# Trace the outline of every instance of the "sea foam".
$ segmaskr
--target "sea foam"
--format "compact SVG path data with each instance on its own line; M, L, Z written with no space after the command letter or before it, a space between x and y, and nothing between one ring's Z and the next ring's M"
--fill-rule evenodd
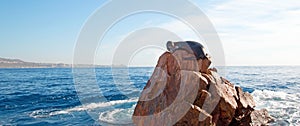
M252 94L254 99L256 103L256 109L266 108L269 111L270 115L274 117L276 121L275 124L278 125L300 125L300 111L299 113L300 107L300 94L298 93L291 94L284 92L265 90L255 90Z
M126 125L132 124L131 118L134 111L134 109L136 105L135 103L131 108L123 109L116 109L100 113L99 117L99 121L100 121L110 124L119 125L123 124L121 125L125 125L128 124Z
M123 104L128 103L132 103L137 102L138 99L136 98L132 99L124 100L118 100L105 102L95 103L91 103L83 105L77 106L75 107L62 110L43 110L45 109L36 110L31 113L30 112L30 117L37 118L43 118L47 117L52 116L63 114L68 114L74 112L83 111L87 111L99 108L111 107L115 105Z

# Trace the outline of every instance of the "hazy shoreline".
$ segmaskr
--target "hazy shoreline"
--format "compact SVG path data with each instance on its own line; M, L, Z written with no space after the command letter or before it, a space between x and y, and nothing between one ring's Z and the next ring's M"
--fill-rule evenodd
M119 68L136 68L154 67L156 66L127 66L122 64L120 65L101 65L95 64L97 65L89 64L74 64L56 63L42 63L28 62L18 59L12 59L4 58L0 58L0 67L1 69L6 68L28 68L108 68L112 67ZM214 66L217 67L256 67L274 67L278 66L285 67L287 66L292 67L299 67L300 65L261 65L257 66L247 65L241 65L233 66L230 65L226 66Z
M125 65L102 65L84 64L74 64L56 63L42 63L28 62L18 59L14 59L0 58L0 68L75 68L96 68L100 67L100 68L117 67L128 67Z

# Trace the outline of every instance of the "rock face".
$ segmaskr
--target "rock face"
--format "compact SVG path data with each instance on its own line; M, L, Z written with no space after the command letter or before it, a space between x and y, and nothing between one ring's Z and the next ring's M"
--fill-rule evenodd
M179 126L186 125L207 126L216 125L220 126L235 125L241 125L246 126L255 125L266 125L273 120L268 114L266 110L259 111L255 110L254 111L255 103L251 95L247 92L243 92L241 88L235 86L227 80L219 76L215 69L209 69L210 59L201 59L197 60L193 58L193 55L183 50L178 50L172 53L166 52L160 57L157 65L151 77L144 88L135 109L132 117L134 124L141 126L145 125L160 126L165 126L174 125Z

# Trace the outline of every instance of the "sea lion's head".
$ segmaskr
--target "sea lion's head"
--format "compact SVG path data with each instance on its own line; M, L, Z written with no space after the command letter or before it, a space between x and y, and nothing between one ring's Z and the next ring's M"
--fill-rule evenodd
M174 42L170 41L168 41L166 45L167 46L167 50L171 52L173 52L175 44L174 46Z

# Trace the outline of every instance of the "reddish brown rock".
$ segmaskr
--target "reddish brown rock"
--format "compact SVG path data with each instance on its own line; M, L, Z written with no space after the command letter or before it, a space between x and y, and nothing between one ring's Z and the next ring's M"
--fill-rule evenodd
M255 110L250 112L250 114L243 118L239 121L234 121L230 124L233 126L239 125L242 126L266 126L270 124L268 123L274 122L274 120L268 113L266 109L263 109L259 110Z
M182 50L178 50L172 53L166 52L160 57L157 65L150 79L144 88L135 109L132 117L134 124L142 126L145 125L151 125L155 126L160 125L164 125L168 126L171 125L194 125L201 126L218 125L222 126L233 125L249 125L256 124L265 124L269 122L262 119L268 120L267 116L264 112L258 111L254 111L255 104L251 95L242 91L241 87L236 87L226 79L219 76L216 69L209 69L210 59L203 59L197 60L190 58L194 55Z
M199 107L195 105L191 105L191 107L184 117L175 124L174 126L182 126L184 125L189 126L193 125L202 126L207 126L212 125L212 116L204 110ZM199 120L199 115L201 119L202 118L204 119L200 121Z
M173 125L185 115L191 106L190 107L190 103L193 103L195 98L196 98L201 78L200 77L202 75L195 72L196 67L193 66L198 64L196 61L185 61L185 64L180 64L176 62L184 59L180 58L184 55L181 55L177 59L174 57L180 54L173 55L169 53L164 53L160 58L157 66L155 69L153 74L144 89L141 95L134 112L133 117L133 122L138 125L150 124L153 125ZM191 65L192 67L188 67L187 68L186 64Z
M241 88L240 87L236 87L236 91L238 92L238 98L237 103L238 101L238 107L236 111L235 118L238 122L239 121L244 118L244 117L248 115L254 110L255 104L255 103L252 96L247 92L243 92Z
M259 110L254 110L253 113L252 111L250 116L251 120L251 125L257 126L258 125L268 125L268 123L273 122L274 122L274 120L268 113L266 109L263 109Z

